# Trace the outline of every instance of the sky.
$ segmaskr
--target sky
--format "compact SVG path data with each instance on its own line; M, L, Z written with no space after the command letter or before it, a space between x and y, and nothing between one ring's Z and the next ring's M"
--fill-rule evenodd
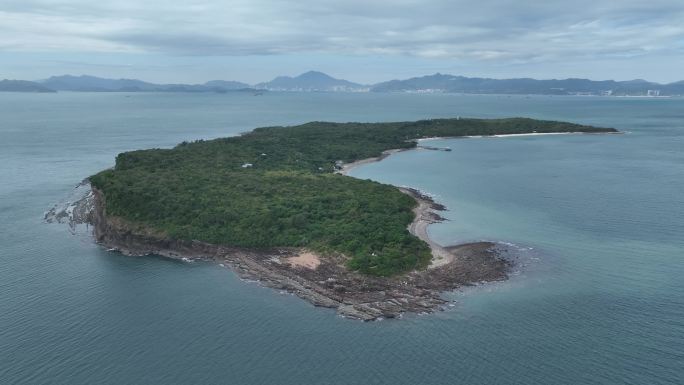
M530 77L547 79L571 77L626 80L639 78L659 82L684 80L684 0L536 0L305 0L287 1L265 0L97 0L0 0L0 78L36 80L62 74L89 75L117 78L135 78L156 82L200 83L212 79L237 80L253 83L269 80L278 75L295 75L310 70L319 70L336 77L367 84L436 73L499 78Z

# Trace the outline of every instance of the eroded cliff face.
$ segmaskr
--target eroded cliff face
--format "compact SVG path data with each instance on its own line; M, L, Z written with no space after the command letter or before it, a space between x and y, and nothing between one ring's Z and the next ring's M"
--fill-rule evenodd
M93 235L97 243L105 243L112 237L119 238L110 234L113 230L109 225L106 218L105 197L101 191L93 187L92 190L94 202L93 209L91 216L91 223L93 226Z
M93 229L93 235L97 243L110 249L114 249L126 255L141 256L153 254L174 258L213 259L220 254L233 251L237 252L242 250L209 244L204 242L177 240L171 239L161 232L130 223L117 217L109 217L106 212L106 197L101 191L93 187L92 192L93 201L90 219Z

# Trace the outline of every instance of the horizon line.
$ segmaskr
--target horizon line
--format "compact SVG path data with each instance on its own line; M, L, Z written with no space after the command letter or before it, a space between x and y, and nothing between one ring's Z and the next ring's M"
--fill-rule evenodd
M157 85L179 84L194 85L202 85L212 81L230 81L243 83L252 86L270 82L280 77L296 78L309 73L317 73L325 75L334 79L346 81L357 84L361 86L370 86L393 81L404 81L406 80L441 75L466 78L471 79L510 80L528 80L543 81L576 80L586 80L594 82L604 82L608 81L619 82L644 82L662 85L669 85L682 82L683 80L674 81L666 83L651 81L641 78L623 80L611 79L596 79L577 77L567 77L537 78L528 76L514 77L498 77L475 76L456 75L448 73L437 72L430 74L420 75L403 78L396 78L380 81L373 83L361 83L351 80L339 77L339 78L322 71L316 70L308 70L295 75L279 75L271 79L254 83L243 81L232 78L215 78L204 81L204 83L187 83L167 82L163 83L155 82L136 77L108 77L92 75L84 73L77 75L67 73L60 75L53 75L47 78L30 80L26 79L17 79L3 78L3 80L11 80L28 81L40 83L55 77L89 77L110 80L135 80Z

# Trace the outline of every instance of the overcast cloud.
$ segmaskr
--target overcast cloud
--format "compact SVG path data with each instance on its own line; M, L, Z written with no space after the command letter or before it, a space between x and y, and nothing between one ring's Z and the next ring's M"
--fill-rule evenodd
M12 74L23 68L22 60L33 60L34 69L39 72L50 68L46 63L35 64L36 53L52 60L55 72L77 68L54 63L78 60L83 70L88 69L83 57L92 57L93 72L105 56L113 67L132 60L137 70L144 72L155 65L192 71L193 63L200 65L204 59L218 68L223 62L231 72L220 77L257 76L252 72L238 68L237 64L249 65L250 59L268 75L280 68L297 72L309 69L317 64L356 80L367 81L390 74L418 74L429 69L445 72L456 70L466 74L513 76L649 77L655 80L672 80L684 78L677 68L684 67L684 1L580 0L569 1L457 0L332 1L322 0L276 1L272 0L196 1L96 1L1 0L0 5L0 52L9 64L0 65L0 71ZM356 74L344 64L362 65L367 57L370 72ZM296 57L304 58L297 65Z

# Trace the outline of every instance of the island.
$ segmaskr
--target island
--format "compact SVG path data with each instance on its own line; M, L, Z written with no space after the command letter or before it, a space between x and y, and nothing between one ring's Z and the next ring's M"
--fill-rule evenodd
M382 159L392 153L416 148L420 139L431 138L556 133L613 133L617 130L570 123L522 118L494 119L455 118L383 123L346 123L314 122L288 127L262 127L235 137L181 143L172 149L153 149L127 152L117 155L114 167L89 177L91 192L79 211L93 227L96 241L109 249L132 255L154 254L173 258L210 260L232 268L242 278L256 280L267 286L293 293L315 305L334 308L343 316L365 320L399 316L405 312L432 312L446 304L441 293L474 283L506 279L510 262L501 256L501 246L489 241L445 247L429 239L427 225L444 220L437 212L447 209L419 191L346 176L351 166Z

